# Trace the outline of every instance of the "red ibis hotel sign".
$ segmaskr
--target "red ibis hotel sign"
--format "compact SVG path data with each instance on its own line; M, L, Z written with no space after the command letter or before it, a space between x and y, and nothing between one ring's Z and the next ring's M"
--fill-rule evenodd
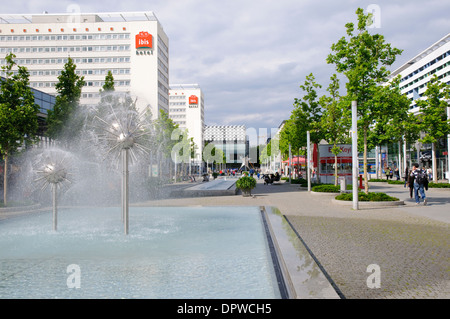
M151 54L150 52L153 48L153 42L152 35L147 32L143 31L142 31L135 35L135 42L136 54Z
M198 107L198 97L194 95L191 95L189 98L189 107Z

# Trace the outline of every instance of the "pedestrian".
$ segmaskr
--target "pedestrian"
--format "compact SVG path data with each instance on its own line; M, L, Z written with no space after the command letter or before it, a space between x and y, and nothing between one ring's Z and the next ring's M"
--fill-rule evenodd
M414 175L412 170L409 170L407 176L407 181L410 192L410 197L412 200L413 196L414 182Z
M428 178L430 180L432 180L432 170L430 166L427 170Z
M406 167L404 175L405 182L404 184L404 188L406 188L406 184L408 183L408 179L410 174L410 171L408 167Z
M416 205L420 204L419 192L420 193L420 197L424 200L424 205L427 205L428 200L427 199L425 193L425 189L429 190L428 189L428 179L427 174L425 170L419 168L419 164L414 162L413 166L414 184L414 190Z

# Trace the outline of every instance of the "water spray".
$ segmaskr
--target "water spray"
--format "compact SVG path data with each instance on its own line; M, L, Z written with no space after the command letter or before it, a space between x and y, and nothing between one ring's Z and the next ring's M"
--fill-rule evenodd
M44 192L50 185L52 190L53 229L52 230L57 231L57 204L58 190L68 184L72 183L70 176L72 175L69 171L72 165L70 156L65 152L54 149L50 150L44 150L37 162L37 167L36 171L38 178L34 181L42 184L41 189Z

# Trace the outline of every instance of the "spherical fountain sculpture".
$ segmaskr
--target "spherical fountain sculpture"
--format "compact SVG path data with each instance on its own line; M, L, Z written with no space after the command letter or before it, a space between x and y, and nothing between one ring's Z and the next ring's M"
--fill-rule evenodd
M124 225L124 233L128 235L129 229L129 168L130 156L132 161L137 161L139 155L148 154L151 137L153 133L153 124L151 120L151 114L147 110L141 113L136 110L136 102L127 94L119 94L115 93L102 101L99 108L96 109L92 122L94 143L103 151L105 159L112 155L116 160L121 156L122 172L122 185L121 194L122 218Z
M53 230L57 231L57 206L58 190L73 182L71 178L73 174L69 172L72 166L72 157L69 153L56 149L44 149L38 158L35 163L36 168L35 170L38 177L34 181L41 184L41 190L45 191L50 185L52 190L53 225Z

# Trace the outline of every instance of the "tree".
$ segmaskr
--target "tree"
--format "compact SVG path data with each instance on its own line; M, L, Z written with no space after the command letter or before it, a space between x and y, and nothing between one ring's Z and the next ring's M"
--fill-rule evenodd
M14 61L15 55L11 53L5 57L6 65L1 67L7 78L0 80L0 151L4 160L4 192L3 197L4 205L7 206L8 176L8 160L10 156L26 143L34 141L38 128L38 119L37 115L40 110L34 100L34 96L29 86L29 75L28 71L25 67L19 66ZM18 71L14 73L13 69L17 66Z
M295 108L292 112L290 118L286 121L284 126L280 133L279 144L279 149L282 155L283 160L287 159L289 155L289 145L291 145L291 150L297 150L305 147L307 142L306 130L307 124L307 116L301 108ZM271 150L270 154L273 154Z
M349 118L348 114L349 112L348 103L339 96L339 81L335 73L330 77L331 82L326 90L329 92L330 96L323 95L320 99L320 103L324 111L322 115L320 123L321 131L326 141L333 146L331 150L335 157L335 185L338 186L338 163L337 156L341 151L337 144L348 142L349 136L348 132L350 124L348 120Z
M425 136L419 140L422 143L432 143L432 159L433 179L437 183L436 147L436 145L440 139L446 137L450 132L450 119L447 118L446 110L449 104L448 101L450 98L450 85L439 81L437 75L434 75L428 83L427 88L423 95L424 99L418 100L417 103L420 109L421 114L419 114L420 126L421 131L425 133Z
M161 151L166 157L170 157L172 149L176 143L178 143L178 139L172 141L172 135L173 131L179 127L177 123L176 125L171 118L170 120L168 113L167 113L161 109L159 118L155 122L156 139L161 146Z
M161 157L170 158L174 147L179 141L179 135L176 139L172 139L173 133L174 130L178 129L179 125L174 123L172 119L170 119L168 113L161 109L159 116L157 120L155 120L155 142L157 146L158 164L159 168L158 170L158 174L161 174Z
M307 131L310 131L310 139L313 144L318 144L322 140L323 136L320 129L320 125L322 113L322 109L318 99L318 95L316 90L322 87L320 84L316 83L314 75L311 72L306 78L305 83L299 87L306 93L301 99L295 99L294 108L300 109L306 117L303 122L302 129L299 133L305 136Z
M369 149L381 144L396 143L399 145L399 154L402 143L411 143L417 140L419 132L417 118L409 111L410 101L407 96L401 93L400 86L400 75L390 81L387 85L378 87L373 97L373 103L378 105L378 112L376 116L377 120L373 125L371 129L368 133L367 144Z
M397 55L401 54L402 50L396 48L392 48L390 44L385 42L384 36L377 34L371 35L367 29L372 21L372 14L365 15L362 8L358 8L356 11L358 22L355 30L355 23L346 23L348 39L344 36L336 43L331 46L332 51L327 58L327 63L331 64L335 64L337 72L342 73L347 77L348 81L346 85L348 97L352 100L357 101L358 125L358 131L362 136L363 143L364 161L365 193L368 193L367 150L367 145L368 133L371 127L377 120L378 109L379 105L373 101L373 97L378 89L383 83L387 82L387 78L390 73L387 68L394 63Z
M216 148L214 144L211 141L210 143L206 142L204 147L203 150L202 158L204 162L215 164L218 163L223 164L221 163L226 163L226 156L224 152L219 148Z
M67 62L58 78L59 81L55 87L58 93L53 110L48 110L48 128L47 135L53 139L57 139L66 144L75 137L77 136L83 123L83 119L77 118L74 117L78 107L82 88L85 84L84 77L76 75L76 66L73 62L72 58L69 57Z
M102 87L99 91L100 92L101 102L111 102L113 98L112 94L115 90L114 78L111 71L108 71L108 73L105 77L105 81L103 86Z
M111 71L109 70L107 75L105 77L105 82L100 91L101 92L110 92L115 91L114 78Z
M320 128L321 106L318 100L317 89L322 87L321 85L316 83L314 75L311 72L306 78L304 84L300 85L300 87L305 93L301 99L295 98L294 101L294 109L292 110L290 118L286 122L280 134L280 140L279 147L284 159L288 158L289 150L289 145L291 145L291 150L298 150L306 147L307 141L307 131L311 131L311 143L319 143L322 138Z

